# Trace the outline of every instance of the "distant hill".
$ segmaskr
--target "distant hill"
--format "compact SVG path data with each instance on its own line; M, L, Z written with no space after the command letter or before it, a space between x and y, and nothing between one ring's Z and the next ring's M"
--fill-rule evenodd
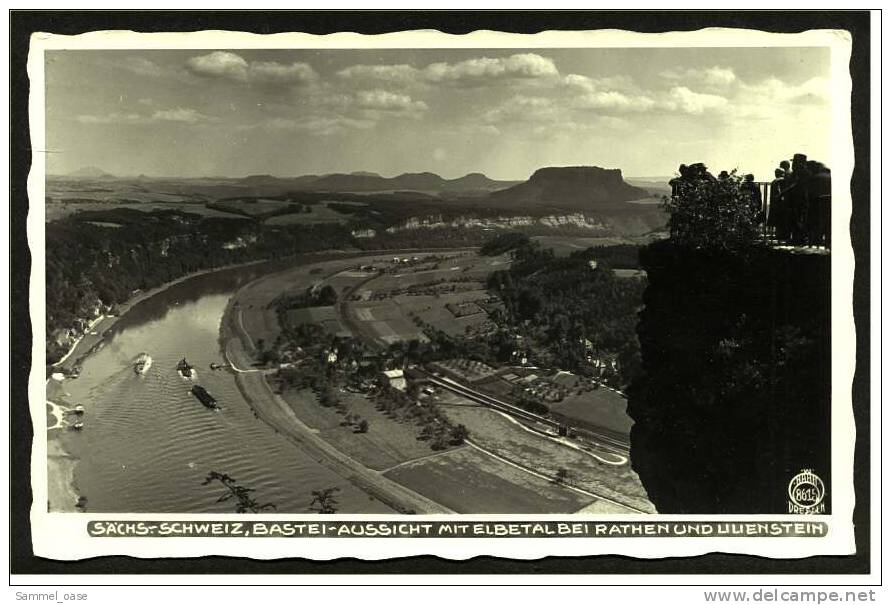
M521 183L523 181L501 181L493 180L481 173L475 172L449 181L445 181L445 190L458 192L477 191L496 191L505 189Z
M67 176L77 178L115 178L114 175L94 166L87 166L68 173Z
M266 174L264 175L252 175L238 179L238 183L247 186L274 187L292 188L301 184L305 184L313 182L319 178L317 175L308 175L297 177L278 177Z
M621 170L617 169L606 169L594 166L577 166L573 167L551 167L539 169L524 183L490 194L488 199L497 205L508 205L515 207L550 205L561 208L587 210L593 211L615 206L624 202L645 198L650 195L646 190L630 185L623 180Z
M517 181L499 181L493 180L480 173L474 173L455 179L446 179L432 172L406 173L390 178L383 177L376 173L364 172L327 174L310 180L305 177L293 180L292 184L303 190L320 191L360 192L407 191L461 193L496 191L517 184Z
M669 182L674 176L656 176L648 177L625 177L626 182L638 187L640 187L652 192L663 193L668 193L672 190Z

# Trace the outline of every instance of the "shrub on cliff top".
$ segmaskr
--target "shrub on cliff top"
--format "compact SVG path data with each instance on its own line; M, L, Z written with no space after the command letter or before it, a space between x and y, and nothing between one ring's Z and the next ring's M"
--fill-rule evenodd
M734 172L724 178L716 178L707 173L700 175L675 179L674 196L663 198L663 207L670 215L668 226L671 239L678 244L698 248L738 249L752 245L756 240L758 233L758 209L753 205L749 192L742 187L743 180Z

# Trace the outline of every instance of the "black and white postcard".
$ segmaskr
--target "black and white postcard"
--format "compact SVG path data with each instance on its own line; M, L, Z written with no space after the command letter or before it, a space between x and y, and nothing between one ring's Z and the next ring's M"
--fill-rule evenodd
M239 32L34 34L29 57L32 166L29 181L30 306L33 335L30 405L34 433L31 476L33 548L39 557L68 561L103 555L284 557L381 559L422 554L449 558L616 554L655 559L723 552L787 558L854 554L854 356L852 212L851 35L838 29L786 34L718 28L655 35L614 30L522 34L414 31L377 35L248 34Z

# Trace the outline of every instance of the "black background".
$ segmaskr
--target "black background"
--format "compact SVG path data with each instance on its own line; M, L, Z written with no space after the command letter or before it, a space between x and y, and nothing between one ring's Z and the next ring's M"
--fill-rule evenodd
M869 293L870 25L868 12L796 11L562 11L558 12L446 11L286 11L10 11L10 90L11 94L10 187L11 368L10 375L10 572L14 574L251 574L335 574L344 573L407 574L465 573L484 574L612 574L616 573L703 574L780 574L869 573L870 565L869 347L870 343ZM857 364L852 393L857 433L854 471L856 496L855 521L857 555L784 560L739 555L711 554L698 557L649 560L618 556L548 557L529 562L481 556L462 563L429 556L370 562L353 559L319 562L297 558L267 561L222 557L145 560L122 556L96 558L77 562L57 562L32 555L29 514L31 504L30 465L32 431L27 391L30 366L31 332L28 303L30 259L26 236L27 180L31 155L28 116L29 83L26 68L30 34L37 31L66 34L108 29L141 31L196 31L208 29L267 33L296 31L319 34L348 31L371 34L414 29L437 29L454 35L482 29L527 33L549 30L578 30L612 28L643 32L688 31L707 27L734 27L793 33L810 29L846 29L853 35L851 70L853 81L852 106L855 165L851 186L854 205L851 227L855 256L854 310L857 338ZM600 577L596 582L609 584L609 577Z

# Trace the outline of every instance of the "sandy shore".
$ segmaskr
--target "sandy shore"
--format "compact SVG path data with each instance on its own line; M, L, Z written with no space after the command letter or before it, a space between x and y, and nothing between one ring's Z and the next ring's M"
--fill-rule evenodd
M80 497L75 487L74 474L76 459L65 450L60 439L52 434L55 430L48 433L47 452L48 463L47 472L47 480L48 512L78 512L77 504Z

